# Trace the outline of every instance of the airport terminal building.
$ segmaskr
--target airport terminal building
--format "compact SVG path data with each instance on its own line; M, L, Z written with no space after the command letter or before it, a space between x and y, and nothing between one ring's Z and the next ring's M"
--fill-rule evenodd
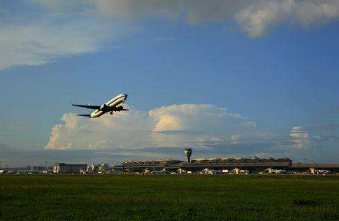
M214 174L218 173L229 174L244 174L255 173L259 174L263 173L276 174L318 174L339 173L339 164L299 163L295 163L288 157L279 158L265 157L267 158L251 157L247 158L241 157L228 157L206 158L199 158L191 160L192 150L191 148L185 148L183 153L187 160L186 161L169 159L139 160L126 160L117 165L110 167L106 164L94 165L88 169L87 164L75 164L57 163L53 164L53 173L70 174L77 174L81 173L92 174L123 173L154 174L152 173L161 174Z
M245 171L245 173L259 173L265 171L269 173L286 173L292 171L300 172L307 171L312 173L316 173L321 170L326 170L330 172L339 172L339 164L315 164L293 163L291 159L287 158L281 158L275 159L270 157L268 158L243 158L221 157L219 158L205 158L195 159L188 162L177 160L168 159L152 160L144 160L124 161L119 165L113 166L113 169L128 172L136 172L145 173L153 171L177 172L181 173L181 171L188 171L192 173L200 173L207 170L216 171L227 171L227 173L236 173L234 174L243 173L240 171Z
M125 161L120 165L114 167L118 169L128 170L132 172L141 172L146 170L158 170L175 171L181 169L192 171L200 171L206 168L217 170L227 169L231 170L237 168L245 169L252 172L253 171L264 170L268 168L282 169L286 169L292 166L292 161L288 158L282 158L278 159L270 158L238 158L223 157L219 158L210 158L208 159L204 158L191 160L190 162L186 162L178 160L165 159L161 160L149 160Z
M66 174L77 174L88 171L87 170L87 164L74 164L58 163L54 163L53 166L53 173Z

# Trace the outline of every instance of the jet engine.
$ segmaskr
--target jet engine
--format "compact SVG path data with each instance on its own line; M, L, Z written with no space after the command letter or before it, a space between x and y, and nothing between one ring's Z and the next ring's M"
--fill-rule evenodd
M100 106L100 111L105 111L107 109L107 105L105 104L104 104Z
M119 111L123 110L123 106L119 106L115 108L115 111Z

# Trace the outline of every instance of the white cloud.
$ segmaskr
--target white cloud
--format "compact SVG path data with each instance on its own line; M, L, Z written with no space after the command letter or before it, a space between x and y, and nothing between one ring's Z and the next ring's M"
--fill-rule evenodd
M66 114L60 119L65 123L55 125L52 129L50 139L45 149L58 149L62 150L71 149L97 149L120 148L140 149L147 147L176 147L191 146L197 143L210 142L222 142L235 133L245 137L249 134L254 136L256 132L252 126L244 126L245 118L239 115L228 112L227 109L203 104L185 104L181 105L172 105L152 110L148 112L143 112L132 110L126 113L120 113L113 115L105 115L98 119L92 119L82 118L72 114Z
M233 20L251 37L258 37L267 33L270 27L282 24L300 25L305 27L315 24L322 24L339 17L339 0L260 0L253 1L243 0L145 0L77 0L72 1L60 0L35 0L26 2L27 10L19 13L12 11L11 7L0 7L5 16L0 16L0 53L0 70L15 65L41 65L61 57L97 51L117 37L117 33L121 35L132 32L136 29L135 24L143 25L139 21L151 18L163 17L169 19L181 19L190 24L196 24L212 22L228 22ZM34 10L40 11L37 17L32 16Z
M174 19L179 19L183 18L185 22L193 24L212 22L224 22L230 19L235 19L242 29L246 31L251 37L257 37L265 34L268 30L269 26L284 23L288 23L306 26L318 23L323 23L339 17L339 1L335 0L258 0L254 1L242 0L215 0L211 1L203 0L142 0L98 0L76 1L71 4L66 0L61 1L57 4L51 0L37 0L52 9L65 10L65 8L75 8L76 3L83 5L87 5L92 4L89 14L108 18L132 21L152 17L162 17Z
M303 1L295 0L260 0L253 4L252 4L237 13L235 17L240 27L252 37L256 37L261 36L267 33L270 26L284 23L291 24L301 25L305 27L314 24L319 24L324 23L332 19L337 19L339 16L339 1L335 0L307 0Z
M53 61L58 58L72 56L97 51L101 49L105 43L109 42L116 37L133 31L133 30L117 24L111 21L105 21L86 14L80 1L66 4L74 6L70 8L65 7L66 2L60 1L57 5L57 1L53 1L53 7L57 8L52 11L44 10L44 12L39 14L38 18L30 18L28 10L32 10L32 8L17 14L13 14L13 18L4 18L0 16L0 70L17 65L41 65ZM11 14L10 8L8 14Z
M67 24L56 27L50 26L50 24L40 23L32 25L12 25L0 27L1 32L0 39L0 46L1 50L0 57L0 70L15 65L41 65L51 61L57 58L91 52L97 50L100 44L100 40L103 40L98 33L102 32L105 27L103 26L93 26L93 23L89 22L81 22L74 24Z
M293 126L295 127L292 127L290 134L291 137L299 139L307 139L309 138L309 134L305 131L304 131L302 127L298 126Z
M298 149L304 148L309 142L309 136L308 132L304 131L303 127L297 126L293 126L295 127L292 127L291 131L289 135L291 135L289 136L295 139L291 141L293 142L295 147Z

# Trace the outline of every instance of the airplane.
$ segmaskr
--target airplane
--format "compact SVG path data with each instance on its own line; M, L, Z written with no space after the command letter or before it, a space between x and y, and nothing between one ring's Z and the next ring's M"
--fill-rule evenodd
M72 104L72 106L75 106L90 109L95 110L88 114L80 114L76 116L79 116L91 118L97 118L109 112L112 116L113 112L128 111L128 109L124 109L124 107L120 105L123 104L124 104L128 96L127 94L119 94L119 95L115 97L109 101L99 106L95 105L88 105Z

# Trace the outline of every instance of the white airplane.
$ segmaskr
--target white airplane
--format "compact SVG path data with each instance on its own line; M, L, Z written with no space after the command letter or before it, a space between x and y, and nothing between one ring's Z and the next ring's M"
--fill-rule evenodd
M128 96L127 94L119 94L119 95L115 97L109 101L99 106L93 105L85 105L71 104L74 106L91 109L94 110L89 114L80 114L76 116L80 116L92 118L96 118L101 116L105 114L106 113L110 112L111 115L114 113L112 112L128 111L128 109L124 109L124 108L125 107L121 106L126 100Z

